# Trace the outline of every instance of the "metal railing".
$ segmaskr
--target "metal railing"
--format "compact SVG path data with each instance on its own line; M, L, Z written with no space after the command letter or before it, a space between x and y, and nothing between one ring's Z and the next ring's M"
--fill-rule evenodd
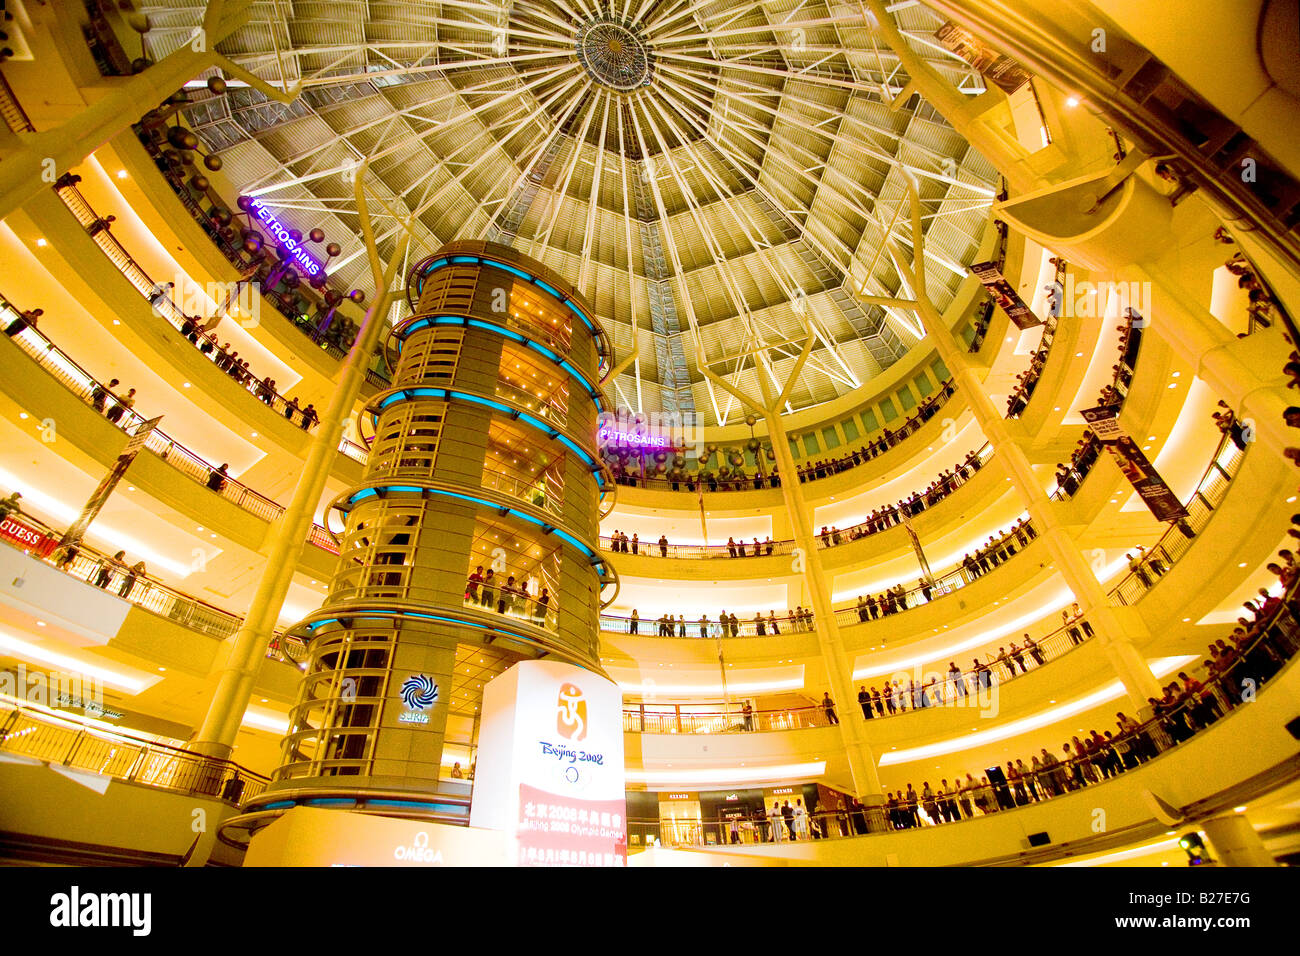
M840 625L862 623L886 617L929 603L972 583L1013 557L1038 535L1029 521L1002 534L992 544L973 552L971 567L959 565L935 578L933 583L925 583L900 591L874 596L869 600L835 609L835 618ZM721 622L672 620L664 623L670 633L661 633L661 619L637 618L635 630L631 616L601 614L600 630L628 634L651 634L677 638L763 636L812 630L812 612L799 616L788 610L781 615L738 621L734 628L721 629ZM672 554L668 556L688 556L692 546L678 546L685 554ZM772 542L773 546L790 545L794 542ZM659 555L659 545L651 545L654 554ZM602 538L602 547L608 549L607 538ZM641 554L649 551L642 542ZM788 553L788 549L771 553Z
M844 838L946 824L1011 810L1085 789L1119 776L1194 738L1199 732L1223 719L1242 703L1242 688L1265 686L1300 649L1300 628L1293 584L1276 613L1243 642L1232 664L1211 670L1204 663L1186 672L1200 687L1166 695L1151 718L1096 739L1090 734L1065 745L1050 761L1012 762L991 781L983 767L978 781L971 772L935 789L926 780L918 792L911 783L887 794L884 806L864 806L851 797L838 798L837 806L799 815L784 816L784 809L729 813L726 820L628 819L631 844L702 845L787 842L795 840ZM802 791L797 788L782 804L802 799Z
M71 576L114 594L140 608L189 629L217 639L224 639L236 633L243 622L242 618L169 586L146 572L132 572L128 566L82 541L69 554L52 547L63 535L35 517L16 509L8 516L51 539L50 553L43 555L21 548L11 540L0 538L2 542ZM299 638L285 638L277 631L266 653L266 657L295 663L305 645Z
M732 705L720 711L697 711L678 705L625 705L623 711L623 729L625 733L672 734L697 734L775 732L796 730L834 725L829 716L821 707L814 707L744 712L741 705Z
M1229 435L1224 435L1196 490L1185 506L1189 516L1181 522L1172 523L1142 561L1109 593L1121 605L1130 605L1152 587L1159 578L1190 549L1195 536L1202 532L1224 498L1246 455L1231 439Z
M716 545L667 545L667 555L657 541L637 541L637 552L631 552L630 537L628 551L614 550L612 536L602 536L599 543L602 549L616 553L634 553L654 556L698 559L754 557L755 542L738 542ZM934 487L924 492L917 492L901 503L912 517L936 505L965 484L987 463L993 453L992 445L987 443L970 455L957 471L934 482ZM889 505L858 524L817 535L823 546L829 548L870 536L902 523L899 505ZM796 543L791 540L761 542L761 556L792 553ZM970 473L965 477L960 474L963 469Z
M283 514L283 506L232 478L218 475L216 467L174 440L156 427L146 438L144 448L159 456L161 460L248 512L268 522ZM100 414L118 404L116 396L35 328L29 327L10 339L53 378ZM130 436L147 419L132 408L125 410L115 426ZM312 544L337 555L337 546L324 528L314 525L308 537ZM7 325L22 313L5 298L0 295L0 321ZM220 485L218 489L208 482Z
M35 128L15 96L10 86L4 76L0 73L0 116L9 130L15 133L35 133Z
M1099 403L1113 405L1116 409L1116 418L1121 413L1128 395L1128 385L1135 373L1136 362L1139 355L1143 329L1134 325L1133 315L1126 318L1128 328L1125 352L1121 354L1118 364L1119 368L1112 381L1099 398ZM1100 441L1089 431L1088 438L1084 446L1074 453L1064 475L1057 478L1057 486L1049 496L1052 500L1065 501L1073 497L1101 456L1102 446ZM1106 397L1108 392L1112 396L1109 401Z
M269 780L230 761L210 758L123 732L96 727L7 695L0 695L0 751L26 756L49 763L103 775L123 781L178 793L209 796L237 806L242 800L262 793Z
M953 379L942 382L937 393L925 401L917 412L906 420L895 430L883 429L880 436L862 445L859 450L826 462L806 461L796 467L800 482L806 483L827 478L873 460L914 434L944 406L954 393ZM757 490L780 487L780 477L778 471L742 476L731 474L724 476L706 471L659 475L634 474L620 469L626 466L611 465L617 484L654 490L682 491L691 493Z
M141 122L134 126L141 143L153 159L164 179L178 199L226 259L243 274L256 269L257 263L243 253L241 247L227 240L214 225L212 219L206 214L190 191L184 175L172 171L148 128ZM302 321L299 315L289 310L271 290L263 290L263 297L275 310L331 357L340 361L348 355L345 347L328 340L321 340L316 328ZM392 383L374 369L367 373L367 379L383 389ZM220 200L213 200L215 206L225 205Z
M74 185L56 185L55 192L87 231L106 256L149 303L154 313L167 321L180 333L187 324L193 326L189 334L191 342L215 364L231 358L217 344L215 338L202 330L203 316L198 316L191 321L168 294L161 291L163 286L153 280L125 249L80 193ZM238 379L227 370L217 365L249 394L300 427L305 423L305 411L268 386L264 380L242 373ZM311 421L305 431L315 427L316 421Z

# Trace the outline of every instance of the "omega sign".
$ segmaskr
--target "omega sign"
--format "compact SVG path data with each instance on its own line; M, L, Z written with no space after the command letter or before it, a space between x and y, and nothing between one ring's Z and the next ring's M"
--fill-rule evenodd
M394 851L394 859L399 861L443 865L443 858L440 850L429 847L429 834L425 831L420 831L415 837L410 846L397 846Z

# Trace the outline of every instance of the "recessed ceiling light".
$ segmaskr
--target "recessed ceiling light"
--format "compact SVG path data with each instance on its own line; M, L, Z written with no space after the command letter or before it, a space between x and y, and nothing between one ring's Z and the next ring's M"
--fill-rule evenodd
M124 179L127 178L127 171L123 169L119 169L116 176L120 179Z
M19 419L25 420L29 417L27 413L23 412L21 412L19 417L21 418Z
M47 622L39 620L35 623L40 627L44 627L47 626Z
M36 238L36 245L39 247L44 247L48 244L44 238Z
M1071 108L1077 107L1080 102L1078 98L1079 97L1071 96L1066 99L1066 105Z

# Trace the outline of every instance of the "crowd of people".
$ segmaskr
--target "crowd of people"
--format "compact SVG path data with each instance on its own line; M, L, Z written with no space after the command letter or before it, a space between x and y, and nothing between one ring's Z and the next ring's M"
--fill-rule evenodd
M1128 388L1131 383L1145 322L1144 318L1132 308L1125 308L1125 323L1116 328L1120 332L1119 349L1120 358L1112 367L1112 382L1103 388L1097 399L1097 405L1115 406L1117 416L1128 394ZM1072 497L1099 457L1101 450L1101 443L1090 429L1086 428L1071 454L1069 463L1057 462L1055 477L1058 495L1063 498Z
M638 474L633 463L614 458L609 461L616 483L629 486L667 485L672 491L710 492L775 488L780 488L780 477L775 469L765 472L757 467L751 475L741 466L720 468L716 471L704 468L689 473L679 468L667 468L661 473ZM922 402L914 413L896 429L883 428L881 435L854 450L833 459L810 461L796 467L800 482L816 481L848 470L876 458L915 432L926 422L930 420L954 392L954 384L950 380L941 384L939 391Z
M703 639L741 636L743 623L752 623L752 633L756 636L781 635L783 625L788 632L803 632L812 631L814 626L813 612L799 606L794 609L785 611L782 617L777 617L774 610L769 611L765 618L761 612L756 612L752 622L744 622L736 615L722 610L716 621L712 621L706 613L697 621L688 622L681 613L675 619L671 613L665 613L655 620L656 636L685 638L694 634ZM627 619L628 634L636 635L640 633L641 620L638 610L634 608Z
M1040 343L1031 357L1028 367L1017 376L1016 385L1008 399L1006 417L1010 419L1017 419L1026 407L1044 370L1054 337L1057 321L1054 314L1047 319Z
M206 320L201 316L188 315L179 308L172 297L174 282L156 283L146 297L155 314L178 326L181 335L238 384L269 406L274 405L277 395L275 379L257 377L250 369L247 359L240 358L237 350L231 350L228 342L218 345L216 337L205 328ZM296 398L284 400L283 412L286 418L298 424L305 430L310 430L318 421L318 415L312 404L301 405ZM73 173L66 173L55 182L56 189L74 189L81 177ZM112 216L96 220L87 230L92 235L101 232L111 232Z
M1032 526L1026 519L1020 519L1009 529L999 535L991 535L985 544L972 553L966 553L958 569L960 580L941 584L940 593L946 593L956 587L970 583L997 567L1026 546L1037 535ZM936 588L942 580L942 575L938 582L932 579L920 578L916 587L908 591L901 583L877 595L858 596L856 606L858 621L865 622L892 615L930 601Z
M800 482L816 481L843 472L875 458L894 447L934 417L938 410L955 391L953 383L949 380L941 385L939 391L922 402L912 416L907 419L895 430L884 428L880 436L858 449L833 459L807 462L797 467Z
M965 461L942 473L922 491L916 492L894 504L875 509L861 522L843 531L834 526L822 526L819 536L823 547L831 547L872 535L901 523L904 515L915 516L944 499L971 478L984 464L978 450L968 456Z
M140 123L137 127L138 136L165 179L199 226L205 231L221 253L241 274L241 281L258 282L266 300L302 332L340 355L350 348L357 332L355 323L343 316L336 314L334 308L344 296L326 290L319 298L300 286L291 286L281 277L276 277L276 257L266 252L250 253L241 243L230 214L209 190L200 190L193 184L193 169L181 152L171 148L165 139L166 125Z
M505 580L492 569L479 565L468 576L463 600L465 605L528 621L538 626L544 626L551 604L551 596L547 587L542 586L539 595L529 595L527 579L521 575L517 582L515 575L504 573Z
M809 814L807 825L790 829L786 820L798 817L779 805L750 821L759 840L780 842L797 834L820 838L932 826L988 815L1069 794L1134 770L1166 750L1184 742L1251 699L1300 648L1300 622L1287 604L1300 573L1295 554L1284 549L1268 569L1277 576L1287 597L1272 595L1264 588L1257 599L1245 603L1246 616L1241 617L1229 637L1211 642L1199 667L1184 670L1145 703L1150 715L1142 722L1121 710L1116 712L1114 729L1094 729L1073 736L1058 749L1040 747L1038 753L975 773L922 781L919 789L912 782L885 793L882 807L869 807L851 796L841 796L832 806ZM858 697L863 710L881 716L909 706L922 707L929 692L912 688L912 694L873 695L864 689ZM1025 656L1041 664L1036 645L1030 642L1006 658L1025 671ZM960 682L972 694L983 679L971 671ZM827 693L820 704L834 724L834 706ZM1006 673L1014 674L1014 666L1008 662Z

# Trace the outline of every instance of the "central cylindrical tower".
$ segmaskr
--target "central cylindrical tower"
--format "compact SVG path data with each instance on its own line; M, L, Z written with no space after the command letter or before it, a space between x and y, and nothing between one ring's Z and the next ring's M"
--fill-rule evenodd
M396 364L391 387L375 395L362 414L363 435L373 430L364 480L331 503L342 518L339 564L325 604L290 631L308 641L306 673L272 786L256 803L266 810L321 796L400 791L403 812L466 788L444 769L444 747L471 741L483 684L516 661L531 657L560 658L599 672L598 619L602 590L615 584L613 572L596 551L602 501L614 488L595 447L600 373L611 362L607 338L585 302L548 269L502 245L458 241L416 264L407 280L412 315L392 328L387 347Z

